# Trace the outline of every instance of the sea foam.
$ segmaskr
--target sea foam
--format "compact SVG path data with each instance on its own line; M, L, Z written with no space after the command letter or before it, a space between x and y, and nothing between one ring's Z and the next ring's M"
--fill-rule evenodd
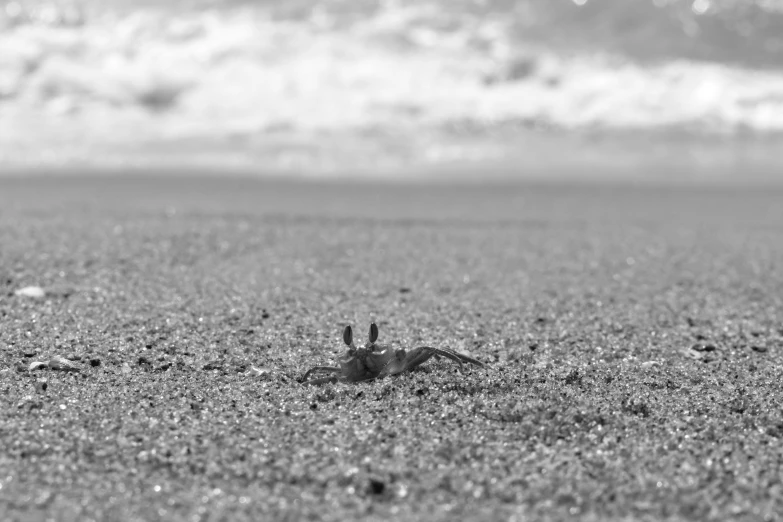
M151 165L162 162L244 166L262 163L268 168L319 169L489 160L523 154L529 132L640 133L672 131L697 136L776 135L783 130L783 73L780 68L751 66L732 60L706 60L683 55L643 59L608 48L558 48L545 39L519 38L520 20L499 11L446 13L438 3L385 2L372 12L353 15L315 8L298 17L279 17L269 10L250 6L179 11L145 8L90 13L74 10L22 17L20 8L7 8L0 35L0 163L8 165Z

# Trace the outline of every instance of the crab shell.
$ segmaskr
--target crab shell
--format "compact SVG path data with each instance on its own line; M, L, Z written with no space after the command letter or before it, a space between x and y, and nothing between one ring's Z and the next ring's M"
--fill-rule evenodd
M390 362L397 361L396 353L390 348L372 343L368 343L364 348L352 348L343 356L339 362L342 374L348 381L353 382L371 379L387 373L387 369Z

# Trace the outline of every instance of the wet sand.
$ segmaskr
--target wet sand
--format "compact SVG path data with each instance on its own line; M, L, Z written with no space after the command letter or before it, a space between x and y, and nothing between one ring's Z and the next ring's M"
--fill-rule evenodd
M783 269L783 193L780 189L548 184L445 185L198 178L113 177L0 178L0 496L0 510L13 519L103 520L290 519L523 520L720 519L757 520L780 511L781 376ZM349 322L361 338L372 319L380 326L380 340L405 349L424 343L456 349L488 363L488 369L457 369L451 362L431 360L420 371L372 383L304 388L297 380L311 365L333 363L342 352L341 330ZM24 371L32 361L63 355L79 361L82 372ZM15 289L36 284L50 292L43 300L14 296Z

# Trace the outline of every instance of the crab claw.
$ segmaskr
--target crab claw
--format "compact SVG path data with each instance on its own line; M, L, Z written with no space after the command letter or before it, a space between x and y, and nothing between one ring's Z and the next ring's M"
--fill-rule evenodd
M331 382L333 383L338 381L341 368L337 367L323 366L316 366L306 372L299 382L306 384L322 384L327 382ZM310 379L310 375L317 372L321 372L335 374L328 377L324 377L317 379Z
M379 334L377 325L373 322L370 324L369 339L370 344L374 344L377 339Z

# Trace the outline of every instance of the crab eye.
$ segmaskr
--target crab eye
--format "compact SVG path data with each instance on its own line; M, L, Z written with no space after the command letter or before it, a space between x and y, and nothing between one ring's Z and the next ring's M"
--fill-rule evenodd
M350 325L349 325L345 327L343 337L345 344L350 346L352 343L352 329Z
M378 336L378 329L377 325L373 322L370 327L369 336L369 340L371 344L373 343L377 340Z

